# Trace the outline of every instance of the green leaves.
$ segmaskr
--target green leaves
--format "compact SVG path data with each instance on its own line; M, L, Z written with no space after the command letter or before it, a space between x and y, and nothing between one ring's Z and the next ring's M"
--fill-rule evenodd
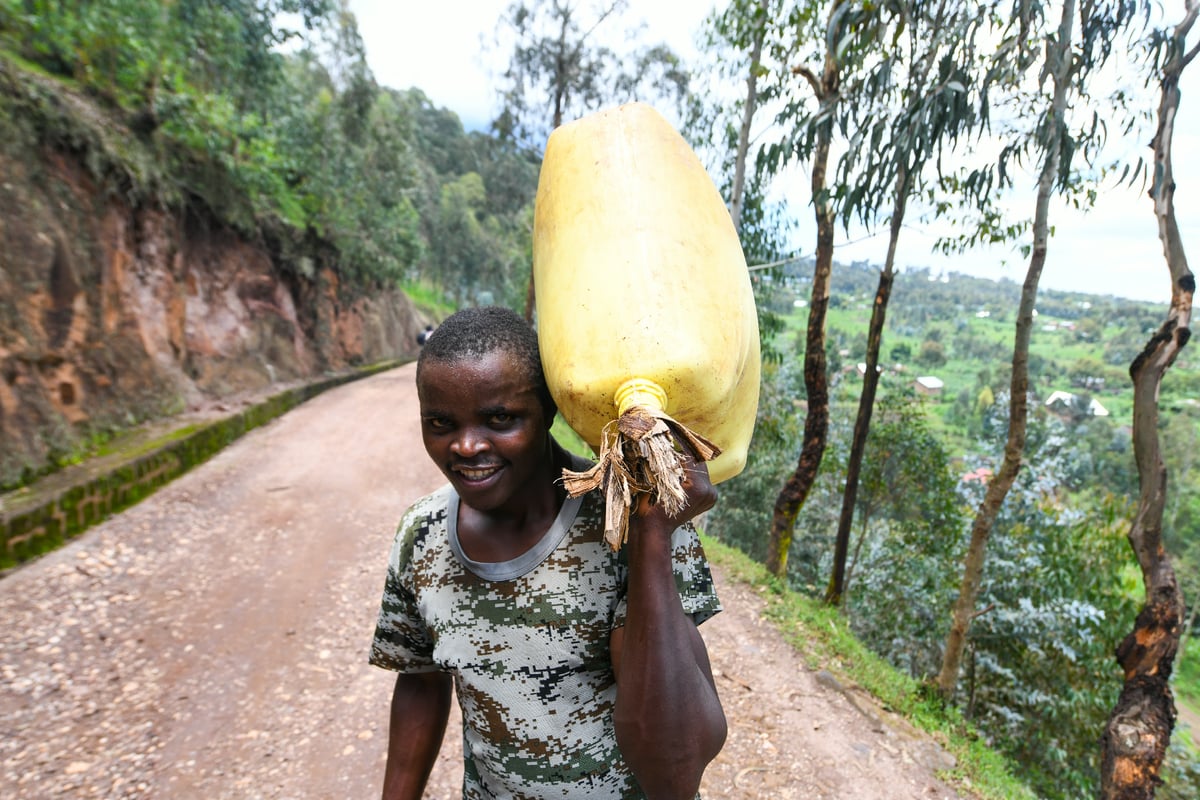
M468 137L454 113L436 108L418 91L403 94L379 89L369 69L354 17L332 0L175 0L99 0L89 3L31 2L2 5L5 41L22 48L22 55L75 82L106 106L121 134L82 138L71 133L76 147L105 150L87 157L96 164L117 164L130 197L166 204L198 204L246 235L278 246L282 262L313 278L315 262L339 272L345 286L388 284L421 277L440 279L460 293L488 289L503 299L511 281L506 273L521 269L527 226L524 216L536 184L536 163L516 151ZM461 197L467 234L438 242L439 258L429 259L437 231L450 225L440 199L444 192L451 198L469 182L461 176L468 163L476 168L474 189ZM292 45L287 56L277 46L285 41Z

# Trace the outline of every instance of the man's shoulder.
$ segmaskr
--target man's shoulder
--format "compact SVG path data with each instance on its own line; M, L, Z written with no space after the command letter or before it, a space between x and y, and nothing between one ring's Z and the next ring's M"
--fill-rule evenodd
M439 518L444 518L453 497L453 489L448 483L413 502L405 511L401 518L400 529L428 517Z
M437 490L413 502L402 515L396 530L392 555L393 566L410 561L415 550L423 549L431 536L435 538L444 538L447 528L449 510L454 492L448 483Z

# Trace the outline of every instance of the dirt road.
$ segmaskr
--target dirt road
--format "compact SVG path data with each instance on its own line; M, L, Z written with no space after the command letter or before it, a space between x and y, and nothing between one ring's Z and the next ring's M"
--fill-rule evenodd
M364 799L379 796L391 678L365 663L393 526L406 505L442 482L421 448L411 365L330 391L256 431L144 502L0 582L0 795L6 798L151 798L155 800ZM762 603L747 587L728 583L716 574L726 612L704 626L732 732L726 748L705 776L704 795L710 800L726 798L957 798L932 772L951 763L937 746L839 687L830 675L810 672L759 615ZM455 798L461 771L454 721L428 798Z

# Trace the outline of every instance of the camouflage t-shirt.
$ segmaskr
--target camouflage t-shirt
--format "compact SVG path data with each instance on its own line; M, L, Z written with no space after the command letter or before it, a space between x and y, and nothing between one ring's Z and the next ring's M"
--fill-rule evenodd
M597 492L566 501L555 522L541 542L512 562L474 563L461 551L456 532L458 497L448 486L416 502L402 518L391 553L381 609L370 656L372 664L399 672L445 671L453 675L462 712L465 769L463 791L464 800L576 798L590 800L643 798L617 747L613 716L617 688L610 660L609 633L625 623L627 570L623 552L613 554L602 539L603 499ZM709 568L694 528L689 524L677 529L672 537L675 579L684 610L699 623L720 611Z

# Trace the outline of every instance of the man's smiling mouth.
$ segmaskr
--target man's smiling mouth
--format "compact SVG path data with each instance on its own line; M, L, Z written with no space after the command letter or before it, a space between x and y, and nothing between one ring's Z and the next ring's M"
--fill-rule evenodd
M489 465L487 466L475 466L471 467L463 466L459 466L454 468L456 472L466 480L474 482L485 480L495 474L501 469L501 465Z

